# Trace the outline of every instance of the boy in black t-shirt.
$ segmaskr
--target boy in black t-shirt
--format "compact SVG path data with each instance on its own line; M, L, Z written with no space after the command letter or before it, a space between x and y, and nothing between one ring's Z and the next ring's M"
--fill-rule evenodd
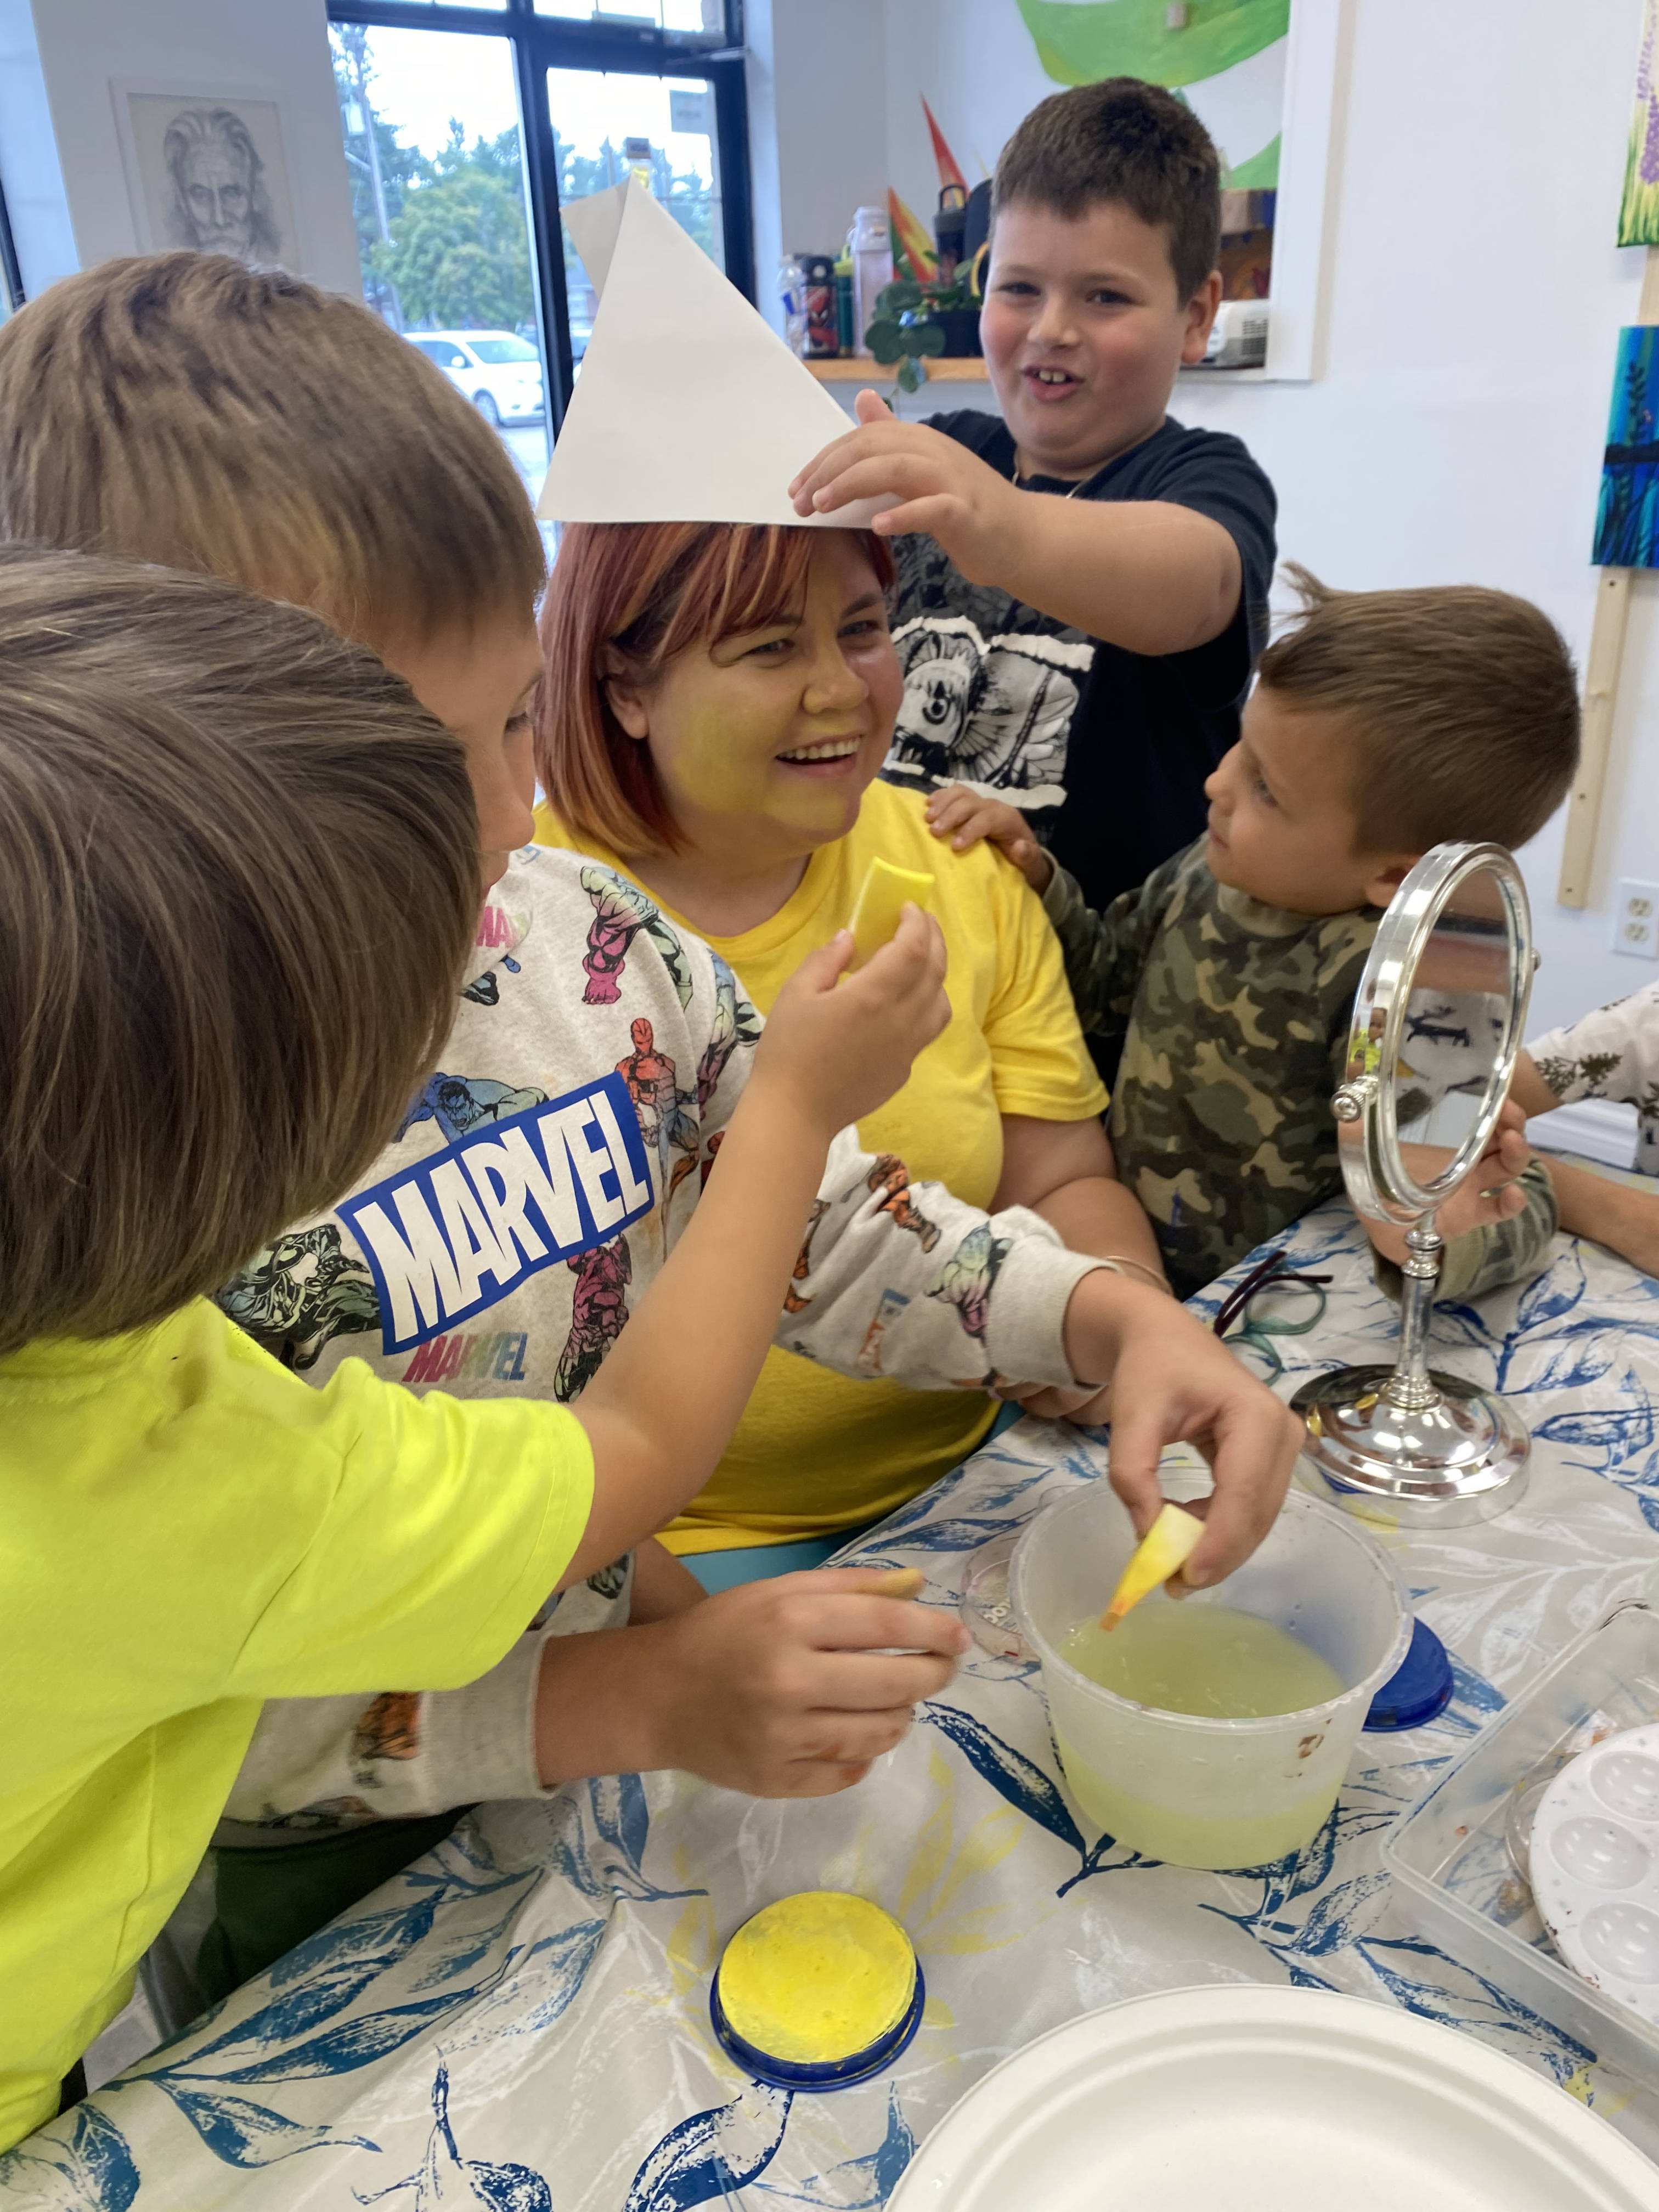
M1239 708L1265 634L1276 504L1270 481L1236 437L1182 427L1164 413L1179 365L1201 360L1220 295L1218 157L1201 123L1172 95L1135 79L1118 77L1046 99L1021 124L998 161L981 336L1002 419L974 410L900 424L872 392L858 395L859 428L830 445L791 486L798 513L827 512L859 497L899 495L875 527L898 538L895 632L907 686L886 775L924 787L964 781L1020 806L1097 910L1202 832L1205 780L1237 738Z

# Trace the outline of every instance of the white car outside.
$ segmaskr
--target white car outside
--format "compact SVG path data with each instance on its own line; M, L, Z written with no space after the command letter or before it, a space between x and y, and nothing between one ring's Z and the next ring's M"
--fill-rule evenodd
M546 411L540 356L533 343L504 330L408 333L409 341L442 369L454 386L490 423L542 421Z

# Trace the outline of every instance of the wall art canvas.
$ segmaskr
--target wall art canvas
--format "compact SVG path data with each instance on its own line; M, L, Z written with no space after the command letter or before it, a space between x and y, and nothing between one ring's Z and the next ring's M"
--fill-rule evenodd
M1656 87L1656 40L1659 34L1659 0L1644 0L1635 94L1630 125L1624 185L1619 219L1618 243L1621 246L1659 246L1659 87Z
M300 265L297 235L278 106L268 100L198 92L161 93L118 85L112 88L127 160L130 197L140 250L155 252L180 247L231 255L250 264Z
M1044 73L1062 85L1078 86L1116 75L1131 75L1182 94L1212 133L1223 156L1223 187L1240 191L1273 190L1279 183L1285 58L1291 0L1017 0Z
M1620 331L1592 562L1598 566L1621 568L1659 568L1659 430L1655 414L1659 409L1659 325L1628 326Z

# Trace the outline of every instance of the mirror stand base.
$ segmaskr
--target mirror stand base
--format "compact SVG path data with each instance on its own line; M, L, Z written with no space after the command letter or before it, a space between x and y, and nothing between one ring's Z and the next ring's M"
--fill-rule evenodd
M1439 1395L1434 1406L1410 1412L1390 1403L1385 1394L1397 1370L1382 1364L1346 1368L1314 1377L1297 1390L1291 1402L1308 1429L1304 1455L1324 1478L1334 1502L1362 1517L1380 1517L1399 1526L1453 1527L1495 1519L1519 1501L1527 1488L1529 1436L1504 1401L1462 1379L1436 1371L1430 1378Z

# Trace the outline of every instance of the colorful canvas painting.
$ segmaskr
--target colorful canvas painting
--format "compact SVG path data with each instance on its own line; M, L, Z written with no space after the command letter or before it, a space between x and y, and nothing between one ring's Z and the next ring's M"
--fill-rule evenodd
M1593 562L1601 567L1659 568L1659 325L1629 326L1621 331L1604 460Z
M1659 246L1659 90L1655 82L1656 40L1659 33L1659 0L1644 0L1635 94L1631 122L1618 235L1620 246Z
M1060 85L1079 85L1127 74L1182 93L1212 133L1226 166L1224 185L1237 191L1272 190L1278 185L1285 57L1291 0L1192 0L1173 6L1166 0L1018 0L1019 10L1045 72Z

